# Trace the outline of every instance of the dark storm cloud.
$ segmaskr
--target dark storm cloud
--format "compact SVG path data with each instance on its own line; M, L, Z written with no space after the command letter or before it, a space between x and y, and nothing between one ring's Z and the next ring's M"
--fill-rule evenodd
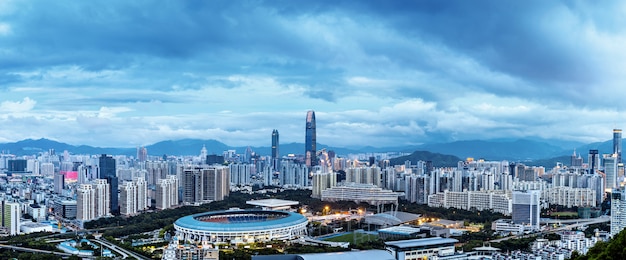
M282 114L279 119L259 121L251 132L275 128L267 123L289 125L282 121L285 114L300 114L311 108L328 116L337 115L336 133L326 134L343 143L360 143L337 133L357 129L363 137L394 132L386 141L449 140L480 135L495 137L512 134L511 129L534 128L518 135L545 134L543 128L558 124L567 136L576 136L573 127L563 122L576 121L581 113L597 119L595 127L619 114L623 104L626 58L625 15L617 1L588 5L584 2L534 1L514 2L490 1L125 1L0 1L0 89L6 90L1 102L26 116L30 114L48 116L68 111L79 111L95 121L105 116L113 124L130 121L138 129L147 125L166 138L189 135L202 136L212 133L227 138L246 140L243 122L250 122L253 113ZM191 122L218 113L212 122L230 125L222 130L218 124L197 128ZM52 124L71 122L72 115L62 113ZM588 130L584 138L597 135L596 131ZM145 117L141 123L130 116ZM178 125L192 125L194 129L185 129ZM532 122L533 126L523 125L519 121ZM301 122L293 129L301 130ZM147 135L157 138L156 132Z
M535 85L532 89L510 89L482 83L483 88L496 93L533 96L539 94L567 94L577 99L577 92L583 90L603 76L598 70L599 64L593 61L594 46L585 46L585 40L579 35L584 29L584 23L605 23L601 15L584 17L583 11L573 8L568 4L555 1L426 1L399 2L395 1L372 2L366 1L364 5L356 4L370 14L379 18L404 34L427 39L431 42L438 43L470 57L489 69L521 78ZM611 4L595 6L595 10L611 11Z

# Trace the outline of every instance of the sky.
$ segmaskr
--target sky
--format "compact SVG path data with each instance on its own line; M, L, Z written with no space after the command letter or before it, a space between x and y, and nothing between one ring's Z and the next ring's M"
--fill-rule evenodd
M76 145L83 144L104 147L131 147L184 138L214 139L232 146L270 146L272 129L279 130L281 143L304 142L306 112L313 109L316 114L318 143L340 147L387 147L467 140L506 138L538 138L585 142L605 141L612 138L612 129L626 127L626 1L220 1L130 1L122 0L92 1L0 0L0 142L12 142L29 138L47 138Z

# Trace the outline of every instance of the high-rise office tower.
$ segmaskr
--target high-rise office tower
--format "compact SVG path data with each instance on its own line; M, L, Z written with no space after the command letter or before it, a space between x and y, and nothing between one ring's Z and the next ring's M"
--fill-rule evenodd
M310 169L317 164L316 153L317 152L316 147L316 127L315 114L313 110L307 111L306 121L305 144L305 162L306 166Z
M611 203L610 235L614 236L623 230L626 226L626 195L625 190L621 189L613 189L611 192Z
M204 180L203 189L204 187L203 196L204 201L220 201L229 196L230 186L230 177L229 168L224 166L211 166L203 170L203 182Z
M63 174L59 173L54 173L54 192L58 194L62 194L64 187L65 181L65 177Z
M613 129L613 153L617 155L617 164L622 163L622 158L621 154L622 148L622 130L620 129Z
M143 147L137 147L137 159L139 162L143 162L147 161L148 154L147 152L147 148Z
M181 178L183 189L183 202L187 204L198 204L213 201L218 201L222 200L229 195L230 181L230 177L229 168L225 166L219 166L214 165L210 166L190 168L182 169L182 178Z
M201 168L190 168L183 170L181 180L183 188L183 202L186 203L193 204L202 201L202 194L203 188L202 173Z
M115 215L119 213L118 194L118 178L116 172L116 163L115 159L110 156L105 155L107 154L102 154L99 158L99 179L106 179L110 186L110 206L109 208L111 213Z
M616 154L605 154L603 160L604 171L606 178L605 185L606 183L606 192L610 192L613 188L618 188L618 177L617 179L618 171L618 166Z
M279 160L279 135L278 130L274 129L272 133L272 140L271 153L272 167L275 171L276 170L280 167L278 166Z
M1 219L1 223L2 227L6 228L7 233L10 235L15 235L19 234L20 230L20 219L21 215L20 204L15 202L6 201L2 200L0 210L2 210L0 217Z
M597 149L593 149L589 150L588 160L589 168L589 173L592 174L598 169L599 165L599 153Z
M541 209L540 204L540 190L528 190L526 191L513 191L512 198L513 202L512 213L512 221L516 224L521 224L530 226L534 230L539 230L540 212Z

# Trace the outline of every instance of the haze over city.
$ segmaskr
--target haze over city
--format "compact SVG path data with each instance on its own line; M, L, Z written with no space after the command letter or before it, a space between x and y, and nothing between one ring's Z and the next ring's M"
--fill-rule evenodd
M619 1L604 1L600 3L547 1L515 2L491 1L468 2L382 1L244 2L166 1L157 3L144 1L0 1L0 142L9 142L30 138L49 138L73 144L130 147L171 139L194 138L215 139L230 145L267 145L272 129L279 129L282 143L303 142L304 115L309 108L317 112L318 142L338 146L388 146L474 139L511 138L542 138L585 142L604 141L611 128L623 128L622 122L626 121L625 89L626 3Z

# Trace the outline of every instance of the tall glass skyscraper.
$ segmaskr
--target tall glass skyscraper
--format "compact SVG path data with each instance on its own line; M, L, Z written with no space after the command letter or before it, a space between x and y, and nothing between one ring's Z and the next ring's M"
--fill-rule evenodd
M274 129L272 133L272 141L271 152L272 166L273 170L278 170L279 168L278 164L279 156L279 135L278 130Z
M305 163L311 170L311 167L317 165L316 150L316 129L315 114L313 110L307 111L306 121L305 144Z
M613 129L613 153L617 155L617 164L622 163L622 158L621 154L622 148L622 130L620 129Z
M116 163L115 159L110 156L105 155L107 154L102 154L99 160L99 179L106 179L110 187L110 212L115 215L119 214L118 193L118 178L116 174Z
M275 159L279 157L279 135L278 130L274 129L272 133L272 140L271 153L272 159Z

